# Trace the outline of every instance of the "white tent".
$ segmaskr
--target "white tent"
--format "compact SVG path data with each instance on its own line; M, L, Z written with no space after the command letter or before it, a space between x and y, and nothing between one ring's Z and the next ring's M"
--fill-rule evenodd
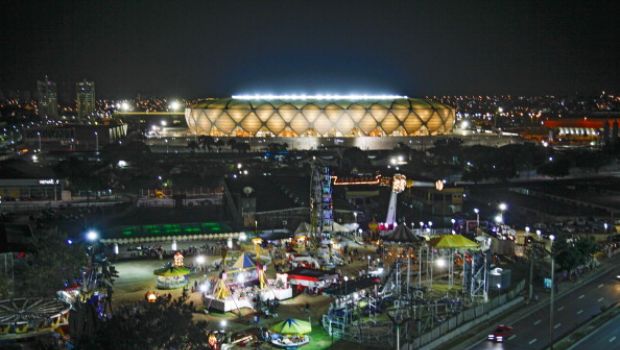
M330 233L328 232L335 233L350 232L355 231L349 227L334 222L333 224L329 225L325 225L323 228L323 232ZM297 228L294 232L295 235L308 235L312 232L312 228L310 224L303 221Z

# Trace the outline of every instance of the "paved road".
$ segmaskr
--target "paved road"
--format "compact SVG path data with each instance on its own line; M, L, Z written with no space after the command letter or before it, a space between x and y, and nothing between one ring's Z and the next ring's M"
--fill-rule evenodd
M555 301L555 308L553 330L554 338L556 342L579 325L584 323L594 315L600 312L601 307L620 301L620 282L615 280L615 276L620 273L620 268L614 268L609 272L595 279L589 283L576 289ZM469 349L499 349L508 350L525 349L530 350L543 349L549 344L549 304L528 316L512 324L514 332L503 344L498 344L485 340L487 334L480 334L481 341ZM620 335L618 341L620 347Z
M571 347L570 350L581 350L604 349L615 349L620 348L620 315L619 315L605 324L575 346Z

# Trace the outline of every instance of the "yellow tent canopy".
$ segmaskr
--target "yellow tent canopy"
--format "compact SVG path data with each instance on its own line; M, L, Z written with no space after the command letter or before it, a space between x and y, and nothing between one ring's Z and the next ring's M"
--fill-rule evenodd
M480 247L477 243L467 238L462 235L456 235L446 234L438 237L432 238L429 243L433 247L439 249L474 249Z

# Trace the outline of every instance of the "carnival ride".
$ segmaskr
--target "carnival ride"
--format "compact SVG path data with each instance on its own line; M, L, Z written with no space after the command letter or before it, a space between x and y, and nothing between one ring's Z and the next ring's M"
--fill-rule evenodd
M405 175L397 173L390 177L379 175L374 176L376 177L344 177L332 176L333 180L334 186L357 186L364 185L390 187L391 191L386 218L384 222L379 226L385 228L387 230L394 228L396 221L397 199L399 194L408 188L417 187L430 188L434 188L438 191L442 191L444 187L444 183L441 179L434 182L419 181L410 179L408 179Z
M184 266L184 257L180 252L176 252L174 255L172 264L155 270L154 273L157 277L157 281L156 285L158 289L176 289L184 287L189 284L189 276L191 271L188 267Z
M277 274L275 280L269 280L266 275L267 265L254 260L249 253L243 252L229 269L223 269L218 276L205 284L203 295L203 300L207 310L214 310L222 312L226 312L236 310L240 312L240 308L247 308L254 309L257 303L268 300L283 300L292 297L292 290L288 284L287 278L286 274Z
M375 286L364 290L352 290L332 303L328 313L323 316L322 323L327 332L337 338L343 337L358 342L381 344L386 339L385 333L394 329L394 324L404 320L411 320L404 329L408 336L422 334L462 310L466 303L485 302L488 289L488 245L479 244L459 235L444 235L430 241L413 237L413 233L392 236L392 241L384 242L382 247L383 262L381 282ZM462 283L457 283L455 276L457 269L462 275ZM447 283L442 282L439 289L438 279L444 281L447 277Z
M20 298L16 299L0 300L0 340L16 340L38 336L55 332L64 333L63 329L68 325L68 321L70 305L62 301L56 299L36 298Z

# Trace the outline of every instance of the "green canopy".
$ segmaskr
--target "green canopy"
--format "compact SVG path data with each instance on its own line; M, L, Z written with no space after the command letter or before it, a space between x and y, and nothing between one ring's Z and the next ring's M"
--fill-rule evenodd
M278 323L277 323L270 328L273 332L281 334L306 334L311 332L312 328L309 322L296 319L287 319Z
M435 248L440 249L474 249L480 247L477 243L467 238L462 235L457 235L448 234L437 237L430 239L430 245Z
M163 267L165 268L161 268L154 271L154 274L158 276L169 277L174 277L185 276L190 274L190 269L185 267Z

